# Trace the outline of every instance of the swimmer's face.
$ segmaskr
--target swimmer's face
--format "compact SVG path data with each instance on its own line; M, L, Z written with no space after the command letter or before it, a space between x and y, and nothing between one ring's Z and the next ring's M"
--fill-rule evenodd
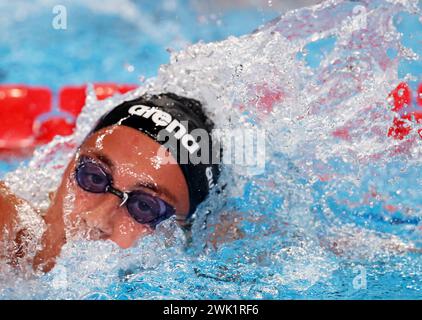
M100 166L112 179L113 187L124 192L136 192L154 197L159 203L168 205L174 209L177 219L182 220L186 217L189 210L189 195L187 185L181 168L173 161L169 163L159 156L160 144L132 128L121 126L115 126L100 130L87 138L74 158L67 167L60 187L55 198L55 206L61 207L65 223L71 234L82 234L90 240L111 240L123 248L132 247L139 238L153 232L154 227L146 223L140 223L129 212L126 204L122 205L122 199L112 193L96 193L87 191L82 188L76 177L77 168L85 160ZM142 202L142 206L148 205ZM143 208L147 212L149 208Z

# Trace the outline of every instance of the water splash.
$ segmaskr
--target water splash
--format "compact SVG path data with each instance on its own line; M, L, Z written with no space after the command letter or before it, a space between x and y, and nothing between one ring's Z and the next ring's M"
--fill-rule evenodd
M402 141L387 136L387 131L395 115L386 99L389 93L400 81L421 82L420 68L402 77L399 70L403 61L420 61L417 50L405 46L394 21L400 13L421 18L421 10L418 1L325 1L319 5L289 12L250 35L209 44L200 43L172 55L170 64L162 66L156 78L147 80L143 87L132 93L99 102L92 93L78 121L75 135L58 139L38 150L29 164L8 175L6 181L15 192L40 208L48 207L47 192L55 189L68 159L100 116L118 103L146 92L155 93L169 91L201 100L219 128L232 130L247 127L266 129L266 155L266 172L252 176L227 165L221 179L228 184L223 196L214 195L200 207L193 229L192 246L186 251L176 250L180 245L166 247L158 235L147 239L139 247L122 253L109 243L69 243L53 273L31 280L17 280L0 291L1 297L24 297L21 285L28 289L31 297L104 299L117 298L235 298L362 297L362 292L353 287L354 268L357 264L367 270L368 287L364 297L418 297L422 275L420 254L415 253L421 245L421 141L415 131ZM216 238L214 230L229 220L226 239ZM407 288L396 291L389 288L403 287Z

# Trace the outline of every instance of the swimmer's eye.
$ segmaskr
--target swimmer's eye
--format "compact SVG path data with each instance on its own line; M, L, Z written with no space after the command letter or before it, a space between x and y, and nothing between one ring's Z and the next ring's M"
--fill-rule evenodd
M141 191L135 191L130 193L126 204L128 211L133 218L139 223L144 224L148 224L154 227L159 223L164 220L175 214L175 209L163 200L159 198Z
M106 192L112 181L108 174L104 171L100 165L94 162L88 158L84 157L79 164L76 170L76 174L75 176L79 186L86 191L96 193L102 193Z

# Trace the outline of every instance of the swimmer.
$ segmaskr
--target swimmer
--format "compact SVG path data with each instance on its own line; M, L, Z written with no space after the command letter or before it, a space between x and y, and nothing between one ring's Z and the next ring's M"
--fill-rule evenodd
M189 156L198 152L211 155L213 122L204 114L200 103L196 100L185 98L169 93L157 95L145 95L132 101L126 101L113 109L102 117L78 149L65 170L59 188L50 196L51 202L47 212L36 211L42 216L46 228L30 262L35 270L47 272L53 268L64 244L73 236L80 235L89 240L111 240L122 248L132 247L140 239L146 235L153 233L159 223L173 216L182 227L188 227L196 209L216 185L220 170L217 161L193 162ZM28 231L18 225L19 208L30 204L12 193L4 183L0 182L0 241L6 244L4 250L0 250L0 260L14 266L31 255L28 251ZM189 133L199 129L208 134L209 139L207 143L199 142Z

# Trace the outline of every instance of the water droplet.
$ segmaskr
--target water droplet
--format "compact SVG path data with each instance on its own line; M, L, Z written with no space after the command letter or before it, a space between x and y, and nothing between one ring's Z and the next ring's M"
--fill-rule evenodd
M128 72L132 72L136 69L135 68L132 64L126 63L125 62L124 67Z

